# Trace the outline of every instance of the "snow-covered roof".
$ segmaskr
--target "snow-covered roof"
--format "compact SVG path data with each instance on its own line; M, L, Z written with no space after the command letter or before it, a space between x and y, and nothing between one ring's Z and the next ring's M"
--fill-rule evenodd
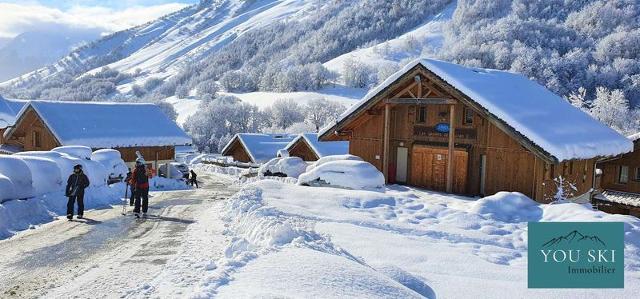
M18 114L23 107L28 101L10 99L6 99L0 96L0 128L4 128L6 126L12 126L15 124L16 118Z
M303 133L298 135L295 139L288 144L285 149L290 150L296 142L303 138L306 142L316 154L320 158L327 156L336 155L341 155L348 154L349 148L349 141L319 141L317 133Z
M640 207L640 194L608 190L605 190L601 193L596 195L596 198L602 200L622 204L631 206Z
M78 102L29 101L17 116L18 126L22 116L32 107L56 138L63 145L82 145L94 148L113 148L120 147L153 146L186 145L192 143L192 139L188 135L163 113L157 105L152 104L130 103ZM5 136L9 136L14 129L5 132Z
M504 71L467 67L447 62L431 59L419 59L408 64L369 92L357 103L340 116L336 124L323 128L320 133L321 136L339 129L345 120L359 112L365 105L414 68L421 66L464 95L495 118L505 124L532 145L546 152L551 159L558 161L574 159L587 159L603 156L613 156L628 152L634 148L632 142L612 129L571 105L568 102L539 84L519 74Z
M238 140L243 146L254 163L263 163L276 157L278 150L283 149L296 137L296 135L286 134L273 134L251 133L240 133L235 135L233 139L228 143L222 151L222 153L226 153L235 140Z
M627 136L628 139L635 142L636 141L640 140L640 132Z

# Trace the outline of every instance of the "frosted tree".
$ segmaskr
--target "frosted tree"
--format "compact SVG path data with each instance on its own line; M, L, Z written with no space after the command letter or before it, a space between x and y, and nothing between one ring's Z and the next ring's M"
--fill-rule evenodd
M290 99L282 99L275 101L271 107L270 114L271 112L272 125L283 130L295 123L303 121L305 118L302 107L296 102Z
M582 87L580 87L576 92L572 92L568 97L568 101L575 107L580 109L584 111L588 111L588 105L586 101L586 89Z
M590 113L596 118L605 124L623 133L630 129L630 123L631 125L630 117L629 104L621 90L610 90L604 87L598 87L596 90L596 97L593 102L593 106Z
M318 132L320 128L328 123L337 119L340 114L344 112L346 108L342 105L336 102L329 101L323 98L310 100L305 106L305 110L306 118L309 123L314 126L314 131Z
M369 67L362 63L352 59L348 59L344 61L343 72L343 79L346 86L358 88L363 88L368 87L371 83L376 82L377 78L372 78L372 75L376 74L376 72L372 71Z

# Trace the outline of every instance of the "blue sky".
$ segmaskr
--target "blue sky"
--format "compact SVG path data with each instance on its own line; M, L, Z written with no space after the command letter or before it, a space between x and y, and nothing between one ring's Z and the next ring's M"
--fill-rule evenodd
M84 30L88 29L101 31L103 33L108 33L129 28L155 19L159 17L178 10L188 5L195 3L199 0L0 0L0 42L5 41L22 33L63 28L67 30Z
M57 8L62 10L66 10L78 6L86 6L90 7L93 6L106 7L119 10L135 6L151 6L172 3L181 3L190 4L197 3L199 0L1 0L0 3L29 4L39 4L44 6Z

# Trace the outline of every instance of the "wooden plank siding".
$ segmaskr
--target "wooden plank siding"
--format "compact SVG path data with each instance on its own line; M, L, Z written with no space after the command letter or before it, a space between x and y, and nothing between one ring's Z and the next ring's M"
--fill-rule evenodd
M297 140L291 147L288 151L290 156L294 157L298 157L306 161L317 161L319 158L310 146L305 140L304 138L298 138Z
M634 142L634 151L604 162L598 164L598 168L602 169L602 175L600 179L600 188L605 189L633 193L640 193L640 169L640 140ZM628 183L623 183L619 181L620 171L622 166L628 167Z
M458 95L436 82L431 80L426 72L418 69L408 73L403 82L392 84L390 88L379 95L379 100L375 103L367 104L365 110L351 119L341 128L339 133L325 140L350 140L349 153L360 157L376 166L380 170L388 168L387 182L395 183L397 147L407 147L409 152L407 174L408 184L440 190L440 182L428 180L435 180L433 154L438 153L448 158L449 133L439 133L436 127L444 125L455 128L454 139L453 192L466 195L490 195L500 191L518 191L540 202L550 202L558 189L554 180L560 175L577 188L573 195L580 195L592 189L595 160L577 160L551 165L548 158L539 156L541 149L535 149L537 155L532 152L531 146L524 147L522 143L513 138L517 133L508 133L504 131L505 125L488 119L486 111L478 111L461 100ZM421 95L421 99L433 98L442 99L453 99L455 103L453 107L455 124L449 124L451 104L440 104L441 100L431 101L438 104L413 104L405 99L413 95ZM385 105L390 105L388 166L383 168ZM485 194L480 194L483 171L485 175L484 188ZM420 84L416 84L413 78L419 74L421 78ZM481 169L483 155L486 160L486 169ZM421 109L424 109L425 119L420 119ZM431 148L428 153L420 149ZM422 100L417 103L432 103Z
M222 153L224 155L228 156L232 156L235 161L241 162L248 163L252 162L250 156L238 138L235 138L235 139L229 147L226 152Z
M47 151L52 149L61 145L54 135L44 123L35 111L30 107L23 117L23 119L13 133L10 139L5 141L8 144L22 147L24 151Z

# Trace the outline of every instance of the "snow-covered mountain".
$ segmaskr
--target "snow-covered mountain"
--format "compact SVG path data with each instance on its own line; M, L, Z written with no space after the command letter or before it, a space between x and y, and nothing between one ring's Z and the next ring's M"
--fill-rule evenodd
M0 40L0 81L4 81L35 70L48 65L57 61L69 53L76 47L84 43L90 42L99 38L101 31L94 29L87 29L85 30L76 29L72 30L38 31L25 32L13 38L4 40Z
M168 100L180 113L177 121L182 122L196 111L198 100L213 94L234 95L245 101L264 107L278 99L286 98L303 101L318 97L351 103L411 59L426 56L470 66L493 68L521 73L537 81L623 133L640 128L640 122L629 125L628 116L606 119L611 106L622 112L640 106L640 52L633 50L640 39L640 9L635 0L538 1L514 0L357 0L348 1L292 0L203 0L197 4L137 27L115 33L77 49L52 65L0 84L0 93L19 98L71 100Z

